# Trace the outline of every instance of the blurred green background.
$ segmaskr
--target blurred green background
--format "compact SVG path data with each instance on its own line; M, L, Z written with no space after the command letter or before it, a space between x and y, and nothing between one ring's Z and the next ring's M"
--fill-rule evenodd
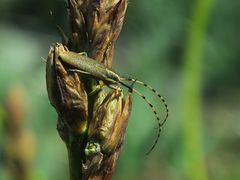
M156 120L150 109L138 96L134 95L133 108L126 134L125 141L113 178L115 180L131 180L135 179L146 180L158 180L162 179L179 180L203 180L207 179L216 180L230 180L240 179L240 110L240 62L239 58L240 52L240 10L240 1L220 0L216 1L206 0L153 0L149 1L139 0L131 0L128 6L124 26L116 45L114 57L113 68L122 75L134 77L151 85L155 88L165 97L170 109L170 116L164 127L158 144L154 150L149 156L144 155L154 142L156 134ZM45 63L40 57L46 58L49 48L52 43L61 41L49 14L49 10L52 10L57 23L69 33L65 1L61 0L40 1L24 0L0 0L0 7L0 149L0 180L4 180L8 178L9 167L6 166L6 159L2 153L6 148L8 136L4 131L7 117L6 104L20 101L16 109L23 111L25 138L27 142L26 149L15 151L23 153L32 161L30 179L35 180L44 180L53 179L64 180L68 179L68 172L67 151L56 130L56 113L49 103L45 83ZM164 106L146 89L136 86L142 93L149 97L155 106L157 106L162 118L164 117Z

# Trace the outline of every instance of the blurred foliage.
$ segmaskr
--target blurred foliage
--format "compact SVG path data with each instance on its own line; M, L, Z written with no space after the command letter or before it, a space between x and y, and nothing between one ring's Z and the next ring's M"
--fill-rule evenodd
M199 56L202 68L199 73L201 81L195 83L199 85L197 97L192 97L187 94L183 95L184 83L195 74L183 76L185 69L185 54L187 43L193 22L193 14L195 1L185 0L153 0L149 1L131 0L129 4L122 33L115 48L114 63L113 67L121 74L126 76L135 77L146 82L159 90L166 99L170 107L170 117L163 129L159 144L149 157L144 155L154 141L156 123L152 112L140 98L134 95L133 109L127 130L125 143L113 179L149 179L153 180L166 179L180 180L186 178L185 170L191 167L184 167L184 163L190 160L188 154L184 150L183 146L185 139L182 132L187 123L182 117L191 113L192 106L186 105L185 101L189 98L198 98L200 102L200 118L196 113L196 119L200 119L202 126L198 131L185 135L190 137L201 136L203 143L199 144L203 151L203 160L207 175L207 179L227 180L240 178L240 162L239 158L240 146L240 123L239 119L240 113L240 84L238 79L240 75L239 67L240 37L239 39L240 25L239 21L240 15L240 1L232 1L222 0L214 1L207 17L208 21L201 40L202 50ZM53 42L59 42L60 38L48 10L53 10L53 19L69 33L65 1L61 0L50 1L12 0L0 0L0 7L1 14L0 21L0 81L1 85L0 96L0 148L4 147L4 123L6 114L4 103L9 89L20 83L26 95L27 112L24 127L32 131L36 140L36 154L32 178L41 180L50 179L68 180L68 171L67 152L63 143L58 136L56 129L56 114L48 101L45 83L45 63L40 57L46 58L49 47ZM0 150L0 180L5 180L7 175L2 150ZM155 105L159 106L159 101L144 88L136 87L152 100ZM161 104L160 113L164 118L164 109ZM197 179L198 174L193 172Z

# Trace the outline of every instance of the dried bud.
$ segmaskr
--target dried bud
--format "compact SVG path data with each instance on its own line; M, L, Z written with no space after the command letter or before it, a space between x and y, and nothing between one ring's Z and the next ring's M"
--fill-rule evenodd
M111 67L112 63L113 48L116 40L122 28L124 16L126 11L127 5L127 0L72 0L68 0L68 4L69 16L71 21L70 23L72 31L71 45L70 49L76 51L83 51L87 52L90 57L104 64L108 67Z
M121 125L119 118L123 112L123 96L122 91L118 90L113 90L107 95L102 103L95 112L89 128L88 135L90 140L97 141L101 143L103 152L104 151L109 152L115 149L118 141L113 142L111 138L112 138L112 134L116 133L116 130L118 130L120 123ZM118 137L122 136L118 133Z
M85 91L84 86L79 76L75 73L71 72L71 73L67 72L65 68L61 62L58 55L60 51L67 50L61 45L57 45L50 48L50 49L47 61L46 73L47 87L49 99L51 103L55 108L59 116L58 123L58 127L59 133L65 142L68 140L64 138L69 136L63 133L70 131L76 135L80 135L86 132L87 128L88 103L87 99L87 95Z
M124 135L131 109L131 98L130 93L127 97L125 102L123 98L123 94L121 90L113 90L106 96L101 105L97 109L94 114L94 116L90 124L88 135L88 144L84 152L89 152L87 159L88 160L85 165L85 173L93 175L94 174L99 174L99 172L104 172L110 176L114 168L116 159L118 158L119 151L124 138ZM107 167L109 169L103 169ZM100 150L98 149L100 145ZM95 160L98 159L98 161Z

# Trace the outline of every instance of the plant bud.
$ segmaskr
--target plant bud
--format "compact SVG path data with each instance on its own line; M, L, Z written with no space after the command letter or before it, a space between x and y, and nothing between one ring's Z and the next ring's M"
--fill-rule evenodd
M130 97L128 96L126 101L124 101L122 91L119 89L110 92L99 106L95 112L88 131L89 141L98 142L101 144L102 152L104 152L108 153L116 150L116 149L122 142L122 141L126 127L127 121L129 115L131 103Z
M81 135L85 133L87 129L88 104L87 95L85 91L84 85L81 80L77 73L73 72L68 72L63 65L60 60L58 55L60 51L65 47L56 45L57 46L51 47L48 55L46 71L46 76L48 96L51 103L55 108L59 116L58 121L58 130L61 137L67 143L69 139L66 139L68 131L69 131L75 135Z

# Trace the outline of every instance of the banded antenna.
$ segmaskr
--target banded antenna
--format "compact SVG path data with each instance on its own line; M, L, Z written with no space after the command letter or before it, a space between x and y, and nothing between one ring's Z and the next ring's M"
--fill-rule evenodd
M129 86L121 81L119 83L128 88L140 96L148 105L152 110L155 115L156 118L158 123L158 129L159 127L158 133L153 145L152 146L149 151L147 151L146 155L150 154L151 152L155 147L159 139L161 131L162 126L164 125L169 115L169 109L167 104L164 98L160 94L159 92L150 86L143 82L136 79L128 78L121 77L121 80L130 81L134 83L132 84L136 83L140 84L145 87L152 91L155 94L160 98L163 103L165 107L166 113L166 115L163 121L161 122L158 114L155 108L151 103L148 98L147 98L141 93L135 89Z

